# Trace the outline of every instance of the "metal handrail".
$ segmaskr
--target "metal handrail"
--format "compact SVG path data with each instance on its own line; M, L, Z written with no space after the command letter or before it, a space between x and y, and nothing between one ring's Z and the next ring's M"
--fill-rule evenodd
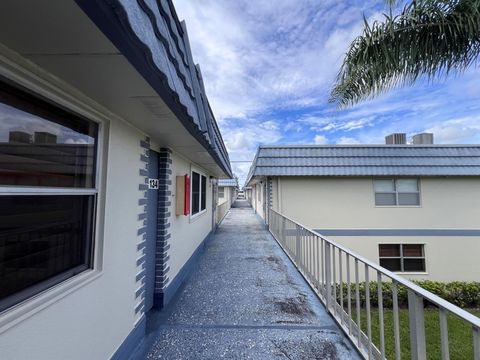
M402 285L410 289L430 302L445 309L469 322L473 325L480 328L480 318L479 318L438 296L426 290L409 280L390 271L352 251L346 247L328 238L313 230L278 212L273 209L269 209L272 211L294 223L300 226L304 229L314 234L332 245L348 254L352 257L367 265L371 268L382 273Z
M400 343L398 309L398 285L402 285L407 289L410 330L410 343L412 359L426 359L426 349L423 304L425 299L439 308L442 359L449 359L447 312L455 315L469 324L472 328L474 359L480 360L480 318L462 309L402 277L355 253L346 247L332 240L286 216L273 209L269 209L268 226L272 234L292 260L302 274L311 285L325 304L327 309L350 338L362 355L366 358L374 358L385 359L385 349L383 315L383 296L382 277L390 278L392 285L392 300L394 315L395 359L400 359L401 350ZM377 276L380 329L380 350L373 343L371 333L370 286L365 286L367 325L367 335L363 332L360 325L359 262L364 264L365 283L370 284L370 272L375 272ZM355 298L357 318L354 321L351 306L352 295L351 290L351 277L350 258L354 263L355 285ZM343 277L343 260L345 260L347 283L348 312L344 310ZM296 228L294 234L288 234L286 221ZM337 301L337 288L338 284L340 295L340 302Z

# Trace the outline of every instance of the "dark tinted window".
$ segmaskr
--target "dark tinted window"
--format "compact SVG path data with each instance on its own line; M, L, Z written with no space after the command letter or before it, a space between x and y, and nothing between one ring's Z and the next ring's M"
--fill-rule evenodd
M40 195L36 196L25 195L21 196L0 196L0 311L41 291L48 287L90 267L92 263L93 222L95 195L79 196L57 195Z
M423 245L417 244L403 244L402 246L403 252L403 256L406 257L423 257Z
M98 129L98 125L92 121L81 117L41 99L11 86L4 82L0 82L0 185L21 186L92 188L95 186L95 173L96 141Z
M191 191L192 195L192 214L195 214L199 212L200 200L200 176L198 173L194 172L192 174L192 187Z
M398 272L402 271L401 266L401 262L400 258L396 259L390 259L386 258L388 259L380 259L380 265L385 268L391 271L398 271Z
M382 244L380 245L379 246L379 251L380 257L400 257L400 245L398 244Z
M201 176L201 210L205 210L206 208L206 178L205 176Z
M405 258L404 261L404 271L407 272L424 272L425 270L425 259L411 259Z
M406 272L422 272L426 271L424 249L424 244L379 244L379 261L381 266L391 271Z
M95 174L98 131L97 124L19 87L15 87L0 78L0 188L5 185L14 189L0 196L0 312L85 270L92 267L96 199L97 195ZM74 196L69 188L84 188L82 192ZM35 188L33 196L26 186Z

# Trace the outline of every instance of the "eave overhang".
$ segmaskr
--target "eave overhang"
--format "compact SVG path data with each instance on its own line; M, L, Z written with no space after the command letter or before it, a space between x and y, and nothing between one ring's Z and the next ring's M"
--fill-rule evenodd
M200 143L215 160L227 177L232 177L232 173L228 155L206 96L199 67L194 65L189 46L185 25L179 22L171 1L140 0L136 1L120 0L93 1L87 0L75 0L80 7L107 37L120 51L157 93L191 135Z

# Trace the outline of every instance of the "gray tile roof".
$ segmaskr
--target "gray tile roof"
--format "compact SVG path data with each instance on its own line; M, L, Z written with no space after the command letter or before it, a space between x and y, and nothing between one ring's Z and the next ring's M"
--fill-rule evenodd
M228 154L219 129L207 98L200 68L193 59L185 23L179 21L172 0L140 0L136 1L124 0L111 0L106 2L81 2L82 8L107 35L112 39L114 44L122 53L136 68L170 108L184 126L200 143L207 150L224 172L226 176L232 176L231 168Z
M223 187L237 187L238 185L238 183L236 179L219 179L218 182L218 186Z
M247 185L254 176L480 176L480 145L302 145L298 146L262 146L258 149L247 180Z

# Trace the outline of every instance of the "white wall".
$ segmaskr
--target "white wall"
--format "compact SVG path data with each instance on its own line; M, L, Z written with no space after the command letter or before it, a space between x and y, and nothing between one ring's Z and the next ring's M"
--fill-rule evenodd
M406 229L476 229L480 228L480 180L476 178L424 178L420 179L421 195L421 206L415 207L376 207L374 201L373 180L369 178L346 178L284 177L279 179L280 185L280 211L290 217L301 219L305 226L316 228L341 229ZM273 207L278 208L278 202Z
M246 199L250 202L251 205L252 201L252 189L246 189L245 191L245 195Z
M420 179L421 197L421 207L376 207L374 201L373 178L336 178L302 177L280 177L273 180L273 208L304 225L314 229L480 229L480 182L478 178L424 178ZM425 244L426 272L417 274L403 273L404 276L414 279L425 279L445 281L461 280L468 281L478 281L480 277L477 255L480 251L480 237L458 236L330 236L330 238L346 246L352 250L378 263L378 243L408 243Z
M480 237L448 237L444 236L434 237L429 236L421 237L410 236L406 237L383 237L379 236L371 237L358 236L352 237L331 237L329 238L341 244L371 260L379 264L378 245L388 243L401 244L424 244L425 257L426 263L426 272L412 273L401 273L401 275L413 280L420 280L424 279L440 281L480 281L480 268L478 265L478 255L480 252Z
M170 281L175 277L188 259L212 230L212 211L213 207L212 196L212 192L213 188L210 179L210 174L200 167L197 166L173 151L172 156L172 196L176 191L176 185L175 176L191 175L191 169L204 174L207 178L207 191L206 212L197 217L185 216L175 216L175 198L172 199L170 213L172 214L171 223L171 231L170 248L168 251L170 258L169 262L170 270L168 274Z
M261 181L263 182L258 182L256 183L252 186L251 201L252 206L258 215L264 219L265 219L264 209L263 202L265 201L264 196L264 191L265 181Z

